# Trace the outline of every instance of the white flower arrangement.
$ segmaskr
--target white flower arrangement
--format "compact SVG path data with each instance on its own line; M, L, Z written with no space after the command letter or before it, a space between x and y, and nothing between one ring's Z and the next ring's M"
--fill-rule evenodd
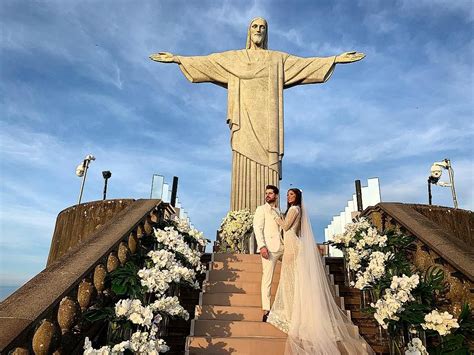
M196 242L202 246L206 246L206 245L208 242L207 237L206 239L203 233L204 232L201 232L193 228L188 232L188 234L197 241Z
M174 253L168 250L161 249L156 251L151 251L146 255L150 257L155 266L151 267L146 267L138 271L138 275L141 280L141 285L147 287L148 291L162 295L168 290L171 282L179 282L182 280L186 282L195 288L200 288L196 280L196 271L183 266L180 262L176 260Z
M422 342L419 338L414 338L407 344L407 348L405 351L405 355L429 355L428 351L427 350L424 346Z
M129 350L136 354L145 355L157 355L160 353L168 352L169 348L163 339L157 339L156 336L157 329L155 325L149 332L147 331L144 332L140 331L133 333L130 339L122 342L113 346L104 346L99 349L94 349L91 342L87 336L85 339L83 355L120 355L124 354L126 350Z
M454 316L447 312L440 313L438 310L433 310L432 312L424 316L425 323L422 324L423 329L430 329L438 332L442 337L451 333L452 329L460 327L456 319L452 318Z
M117 317L123 317L129 320L134 324L135 324L149 328L152 324L154 316L151 306L143 306L140 300L136 299L124 299L117 302L115 306L115 313ZM161 318L156 321L162 320Z
M346 224L344 233L334 236L332 243L339 248L344 249L348 268L350 270L356 272L356 276L355 281L351 281L351 285L359 289L363 289L383 277L385 273L385 263L393 256L389 253L382 253L376 249L387 246L387 236L380 234L376 228L372 226L366 218L361 218L358 222Z
M253 226L253 214L247 209L236 211L232 211L228 212L221 222L220 231L221 235L225 240L230 247L234 250L238 250L238 246L246 234L252 230Z
M346 224L344 233L337 235L333 236L333 243L341 246L348 247L352 245L355 237L358 232L372 227L366 218L362 218L358 221L353 223Z
M190 227L186 220L175 220L177 228L169 227L154 230L154 235L158 243L162 245L164 249L150 251L147 255L150 259L146 266L138 271L141 285L147 288L148 292L152 292L161 297L149 305L143 305L139 299L122 299L115 304L115 317L126 319L140 328L132 334L131 338L113 346L104 346L99 349L94 349L89 339L85 338L84 349L84 354L91 355L118 355L130 351L136 354L156 354L165 352L170 349L163 340L156 338L157 326L160 322L163 314L181 317L188 321L189 313L181 306L177 297L165 297L164 293L168 290L172 282L178 283L184 281L195 288L199 288L199 284L196 278L196 273L205 269L200 260L201 254L198 250L194 250L185 242L184 237L181 233L185 233L194 239L201 245L205 246L207 242L202 233ZM177 257L178 253L185 258L186 263L180 261ZM184 267L189 264L192 268Z
M367 267L363 270L358 271L356 275L356 281L353 286L358 289L362 289L365 287L369 286L373 283L378 280L385 275L385 264L392 256L391 252L385 253L376 251L369 254L369 263Z
M144 332L138 331L132 334L130 341L130 345L129 349L136 354L143 354L158 355L156 354L161 353L168 352L169 348L163 339L157 339L156 336L157 331L157 327L153 327L149 332Z
M188 222L187 219L180 219L179 217L175 216L173 220L176 224L176 228L180 233L184 233L188 234L191 238L195 239L196 242L202 246L207 246L205 245L209 242L208 241L204 236L203 232L201 232L196 229L191 227Z
M388 328L387 322L391 320L397 321L400 318L396 315L404 310L403 305L407 302L412 301L415 299L410 292L417 287L420 280L419 275L415 274L409 277L403 274L401 277L395 276L392 279L391 285L389 289L386 289L384 296L375 303L370 304L376 310L374 317L377 321L384 329Z
M182 233L190 233L188 232L192 229L191 228L187 220L188 219L181 219L177 216L174 216L173 221L175 222L177 230Z
M163 297L157 300L151 304L152 311L160 312L168 314L172 316L177 316L181 317L186 320L190 319L189 318L189 314L180 304L178 299L175 295L174 297Z
M167 248L168 250L182 254L190 264L194 266L198 271L203 269L203 268L200 262L201 253L197 250L191 249L188 244L184 241L184 237L176 230L172 227L167 227L164 229L155 229L154 233L156 240Z

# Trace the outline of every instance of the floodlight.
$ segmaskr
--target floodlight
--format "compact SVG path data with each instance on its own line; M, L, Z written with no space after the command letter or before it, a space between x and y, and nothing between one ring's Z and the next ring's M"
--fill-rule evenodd
M84 158L83 162L79 164L76 168L76 174L78 177L82 177L82 179L79 197L78 202L79 205L81 202L84 186L86 178L87 172L90 162L96 159L91 153Z
M428 180L428 186L429 204L431 205L432 201L431 188L431 184L443 187L451 187L452 196L455 209L459 207L458 206L457 199L454 184L454 173L449 159L445 159L440 162L434 162L431 167L431 171ZM445 169L448 171L450 182L439 181L442 175L443 169Z

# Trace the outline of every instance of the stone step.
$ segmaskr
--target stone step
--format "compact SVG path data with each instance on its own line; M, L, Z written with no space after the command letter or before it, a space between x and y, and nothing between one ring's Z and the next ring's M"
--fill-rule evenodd
M340 286L340 292L344 294L349 294L360 295L361 291L360 290L353 287L347 286L343 284L341 285Z
M324 257L323 260L324 263L329 264L334 264L343 265L344 262L343 257Z
M193 336L187 338L187 347L186 345L187 354L191 355L212 354L218 355L223 354L235 354L258 355L270 354L273 355L283 355L285 347L286 339L284 338L258 337L234 337L230 338L226 337L203 337Z
M229 262L215 261L210 263L210 270L219 270L238 271L253 272L262 273L262 263L251 263L233 262ZM281 262L277 262L274 273L279 273L281 269Z
M244 282L222 281L205 281L203 284L203 292L208 293L236 293L257 294L261 294L261 282ZM275 294L278 287L278 278L274 277L272 284L272 294Z
M219 355L228 354L263 355L269 354L274 355L284 354L286 338L258 337L218 337L196 336L191 336L187 338L186 350L186 354L192 355L211 354ZM343 345L344 344L338 342L339 353L342 355L349 355L349 353Z
M345 301L345 304L350 305L360 305L361 303L360 297L358 296L343 296Z
M249 294L245 293L225 293L217 292L215 293L202 293L201 301L201 305L209 305L232 306L259 307L261 307L261 295L258 293ZM344 298L340 297L335 297L335 302L341 309L345 309L345 302ZM276 294L272 294L271 300L272 304Z
M360 326L359 328L359 332L363 335L377 335L377 337L380 333L380 330L378 326L377 327L369 326L368 327Z
M224 253L214 253L212 256L212 261L221 262L233 262L254 263L261 263L261 258L259 254L244 254Z
M243 321L210 320L198 320L192 320L191 331L191 335L194 336L228 337L245 337L249 336L254 337L263 337L286 338L286 334L267 322Z
M200 305L210 305L229 306L233 306L256 307L261 308L261 294L252 294L230 293L204 293L203 292ZM273 302L274 297L272 297L271 302Z
M210 270L208 273L208 277L207 281L226 281L247 282L261 282L262 273L252 272L239 271L217 270ZM279 274L275 274L272 280L278 282L279 278Z
M233 306L204 305L201 306L197 305L195 310L196 314L196 319L203 320L211 320L216 319L216 320L239 321L261 321L263 314L261 308L257 307Z

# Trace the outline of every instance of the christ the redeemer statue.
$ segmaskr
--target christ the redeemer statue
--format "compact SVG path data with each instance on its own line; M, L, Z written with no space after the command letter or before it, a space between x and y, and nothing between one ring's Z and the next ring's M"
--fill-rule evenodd
M179 56L164 52L151 55L151 60L167 63L177 63L185 76L193 83L210 82L226 88L228 92L227 122L231 131L232 167L231 210L249 209L253 212L264 200L264 191L267 184L278 186L281 178L281 165L284 152L283 90L301 84L323 83L328 81L337 63L349 63L361 60L365 56L363 53L349 52L336 56L324 58L313 57L303 58L277 51L268 50L268 28L267 21L261 17L251 21L248 31L246 49L229 51L202 56Z

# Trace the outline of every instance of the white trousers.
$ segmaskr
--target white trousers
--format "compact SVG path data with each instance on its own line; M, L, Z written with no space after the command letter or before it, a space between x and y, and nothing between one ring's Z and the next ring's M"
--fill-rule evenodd
M269 258L267 259L261 257L262 263L262 279L261 286L262 308L263 310L268 311L271 309L271 293L272 283L275 267L278 260L282 258L284 248L281 242L280 249L276 252L269 252Z

